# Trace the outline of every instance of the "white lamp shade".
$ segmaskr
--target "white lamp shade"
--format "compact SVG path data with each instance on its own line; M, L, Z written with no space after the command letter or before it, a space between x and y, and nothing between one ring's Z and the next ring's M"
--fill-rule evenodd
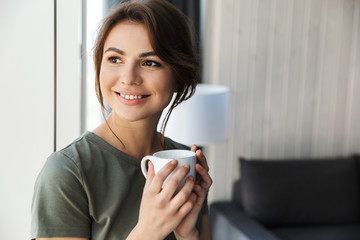
M228 130L228 116L229 88L225 86L202 84L198 84L195 94L188 100L177 106L172 112L165 130L165 135L178 142L188 145L196 144L202 146L207 144L225 140L227 138ZM160 127L169 107L163 111L163 114L158 126Z

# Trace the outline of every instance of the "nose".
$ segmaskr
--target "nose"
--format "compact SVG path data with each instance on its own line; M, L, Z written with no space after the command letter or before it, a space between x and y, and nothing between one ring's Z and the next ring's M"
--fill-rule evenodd
M140 76L139 71L137 64L133 63L129 63L124 66L122 75L120 80L122 84L131 85L140 85L142 81Z

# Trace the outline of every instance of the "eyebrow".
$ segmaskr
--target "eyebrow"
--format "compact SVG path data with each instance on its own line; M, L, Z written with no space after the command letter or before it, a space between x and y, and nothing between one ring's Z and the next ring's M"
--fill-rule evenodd
M111 51L113 51L121 55L126 56L126 53L122 50L121 50L117 48L112 47L108 48L105 52L105 53ZM150 56L157 56L157 54L153 51L149 52L145 52L138 55L138 56L142 58Z
M157 54L156 53L152 51L153 52L146 52L139 54L140 55L138 56L143 58L144 57L153 56L157 56Z
M121 50L116 48L111 47L107 49L104 53L111 51L113 51L121 55L126 55L124 51Z

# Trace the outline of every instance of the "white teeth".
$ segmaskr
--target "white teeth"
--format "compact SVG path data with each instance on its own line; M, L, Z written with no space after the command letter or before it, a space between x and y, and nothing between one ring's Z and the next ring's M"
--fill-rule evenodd
M140 95L130 95L120 94L121 96L122 97L129 100L140 99L144 97Z

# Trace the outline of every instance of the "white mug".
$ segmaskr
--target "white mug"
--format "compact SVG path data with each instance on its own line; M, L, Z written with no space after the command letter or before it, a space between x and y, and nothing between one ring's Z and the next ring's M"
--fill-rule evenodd
M185 183L186 179L191 175L195 181L196 175L195 171L196 157L196 153L192 151L188 150L180 150L166 150L157 152L152 155L145 156L141 161L141 169L146 179L147 173L147 169L146 165L147 161L151 161L154 167L155 174L165 165L170 161L174 159L178 161L178 164L174 171L172 172L164 182L162 187L163 187L176 169L182 166L187 164L190 166L190 170L188 173L180 183L176 191L176 193L182 188Z

